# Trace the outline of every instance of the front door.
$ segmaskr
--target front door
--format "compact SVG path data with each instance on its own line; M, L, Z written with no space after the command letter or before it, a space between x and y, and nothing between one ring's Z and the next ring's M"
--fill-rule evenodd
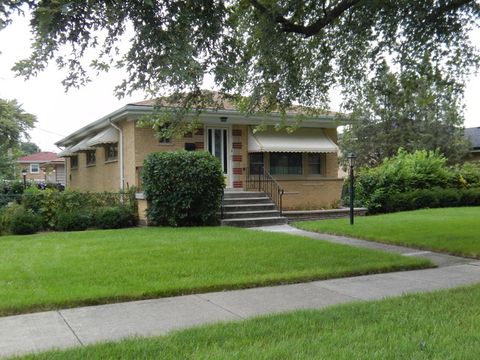
M213 128L208 127L207 130L207 150L213 155L220 161L223 172L226 179L226 184L228 188L230 185L230 175L229 152L229 143L228 128Z

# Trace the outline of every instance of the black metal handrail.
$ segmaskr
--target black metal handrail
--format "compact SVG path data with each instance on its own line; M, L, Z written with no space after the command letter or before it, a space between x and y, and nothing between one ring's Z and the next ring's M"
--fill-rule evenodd
M252 165L247 168L246 181L246 190L257 190L261 192L265 192L276 205L279 210L281 216L282 212L282 202L283 196L285 192L281 186L262 165Z

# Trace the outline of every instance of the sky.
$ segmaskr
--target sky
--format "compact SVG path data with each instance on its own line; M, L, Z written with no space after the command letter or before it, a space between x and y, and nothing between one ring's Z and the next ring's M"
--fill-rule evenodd
M114 87L119 84L123 77L122 71L116 69L92 78L92 82L79 89L71 89L66 93L61 81L65 75L58 71L55 65L51 65L36 77L26 80L15 76L11 69L15 62L28 56L30 52L31 36L28 25L28 19L21 17L15 17L12 25L0 32L0 98L11 100L17 99L24 111L36 115L37 119L36 128L30 132L31 141L37 144L44 151L59 151L54 143L78 129L129 103L144 100L144 95L140 92L135 93L131 96L119 99L114 96ZM467 85L465 95L465 127L480 127L480 75L472 75ZM331 110L338 111L340 104L339 96L332 96ZM476 45L480 47L480 29L473 34L472 39Z

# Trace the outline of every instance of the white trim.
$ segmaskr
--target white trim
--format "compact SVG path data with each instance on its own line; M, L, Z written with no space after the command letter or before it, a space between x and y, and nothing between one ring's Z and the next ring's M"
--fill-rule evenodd
M227 171L226 178L227 176L226 187L229 188L233 188L233 168L232 153L233 149L232 138L232 126L225 124L219 124L221 125L204 126L204 151L209 152L208 145L208 129L214 129L227 130ZM223 148L222 150L222 161L223 159ZM223 130L221 134L223 140Z
M40 164L38 163L31 163L29 167L30 168L29 170L31 171L28 171L32 174L39 174L40 172ZM32 168L33 165L36 165L38 170L37 171L33 171Z

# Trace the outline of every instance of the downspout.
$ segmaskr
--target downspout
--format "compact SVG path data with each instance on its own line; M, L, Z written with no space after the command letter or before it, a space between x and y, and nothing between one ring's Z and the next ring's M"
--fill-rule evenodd
M111 126L119 132L119 160L120 166L119 164L120 178L120 188L123 192L124 188L124 164L123 157L124 159L123 152L123 130L119 127L114 124L110 118L109 122Z

